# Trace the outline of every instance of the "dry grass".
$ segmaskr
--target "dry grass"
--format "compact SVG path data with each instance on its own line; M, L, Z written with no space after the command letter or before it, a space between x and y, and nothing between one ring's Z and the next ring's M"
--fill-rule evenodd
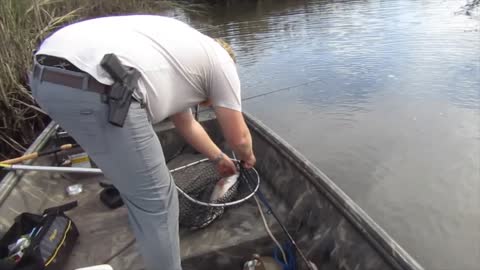
M30 93L28 86L27 73L30 69L33 50L38 46L42 39L52 31L63 25L82 19L99 16L123 14L146 13L154 14L163 10L185 4L171 1L139 0L2 0L0 7L0 125L0 159L23 153L28 146L43 128L49 119L36 105Z

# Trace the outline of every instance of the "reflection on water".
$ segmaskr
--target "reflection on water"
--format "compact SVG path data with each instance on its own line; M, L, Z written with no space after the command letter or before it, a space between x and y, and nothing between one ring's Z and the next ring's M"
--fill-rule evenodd
M218 6L209 17L191 17L192 22L203 31L217 37L222 37L231 42L238 54L238 68L241 75L244 98L299 84L289 90L244 101L244 109L259 118L308 157L325 172L422 264L428 269L449 270L475 270L480 264L480 167L480 19L477 8L467 13L464 6L472 0L417 1L407 0L333 1L237 1L226 8Z

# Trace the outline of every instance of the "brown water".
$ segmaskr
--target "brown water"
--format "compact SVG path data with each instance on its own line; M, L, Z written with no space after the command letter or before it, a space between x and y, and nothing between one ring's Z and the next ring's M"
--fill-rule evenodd
M478 9L472 11L468 17L462 8L468 0L434 1L392 0L386 1L372 0L368 1L239 1L227 7L219 7L207 17L191 18L193 23L204 32L223 37L230 42L237 51L244 98L291 86L288 90L244 101L244 108L265 123L305 155L330 177L427 269L444 270L480 270L480 21Z

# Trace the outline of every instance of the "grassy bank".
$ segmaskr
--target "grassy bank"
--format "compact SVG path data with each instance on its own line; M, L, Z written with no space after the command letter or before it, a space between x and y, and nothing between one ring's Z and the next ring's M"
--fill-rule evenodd
M0 159L22 154L28 146L50 119L37 107L31 96L27 83L27 72L31 65L32 52L37 47L44 37L59 27L80 20L98 16L141 13L158 14L163 11L177 7L187 8L187 4L181 4L177 1L132 0L2 0L0 7L0 153Z

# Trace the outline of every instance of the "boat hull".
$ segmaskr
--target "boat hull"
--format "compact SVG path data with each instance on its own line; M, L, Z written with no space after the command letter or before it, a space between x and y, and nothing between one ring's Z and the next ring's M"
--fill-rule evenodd
M262 190L305 254L321 269L364 269L369 270L386 269L418 270L423 268L386 233L330 179L297 151L258 120L247 114L246 119L252 135L255 152L258 162L256 166L262 180ZM100 187L97 182L109 182L103 176L42 172L9 172L0 184L0 232L4 232L17 214L25 211L38 213L47 207L78 199L80 206L70 213L80 230L80 242L74 250L67 269L109 262L116 270L143 268L142 260L137 252L133 235L130 230L125 206L112 211L101 204L98 198ZM241 269L242 264L255 253L271 256L274 244L266 233L255 203L251 200L241 206L227 210L221 218L202 230L180 230L183 269ZM190 147L185 147L185 142L180 138L171 124L167 122L155 127L167 157L175 157L168 165L172 168L203 158ZM202 124L214 141L228 153L228 146L225 142L212 112L206 112L201 115ZM55 125L51 124L30 148L31 152L52 146ZM83 183L84 192L74 197L69 197L65 192L67 185ZM282 242L287 240L271 216L266 215L274 233ZM51 165L53 159L47 157L35 160L34 165ZM306 269L302 262L298 260L299 269ZM96 250L101 246L103 251Z

